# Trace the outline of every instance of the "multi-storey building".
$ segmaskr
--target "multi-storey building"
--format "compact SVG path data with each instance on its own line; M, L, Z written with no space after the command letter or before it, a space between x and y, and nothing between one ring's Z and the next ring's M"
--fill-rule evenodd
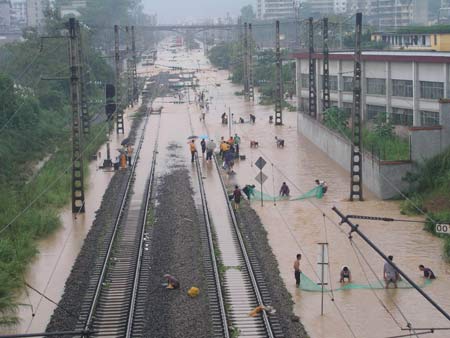
M12 18L12 24L17 26L22 27L27 25L27 7L26 0L22 0L18 1L17 0L13 2L12 3L12 15L11 20Z
M45 18L44 14L49 5L49 0L27 0L27 25L31 27L34 27L39 28L43 26Z
M439 125L443 119L439 100L450 97L450 53L428 52L379 51L362 52L362 110L363 120L367 121L376 117L378 113L386 112L392 121L396 124L412 126L430 126ZM349 52L340 52L336 53L330 53L329 62L330 75L329 82L331 106L336 106L346 111L350 112L352 108L353 96L353 80L354 54ZM308 111L309 89L309 65L307 53L294 54L297 60L297 88L300 110ZM322 63L323 55L319 53L313 56L317 59L316 67L318 75L316 79L318 114L322 114Z
M382 42L388 45L392 49L413 50L446 51L450 52L450 30L439 30L433 29L433 25L428 27L417 27L406 28L397 31L379 32L373 33L371 37L372 41Z
M406 26L414 24L428 24L428 1L424 0L371 0L370 6L374 21L378 28Z
M294 18L296 13L296 1L290 0L258 0L257 7L257 14L259 19L268 20L272 20L288 18Z
M0 30L3 31L8 30L11 25L11 2L8 0L0 0Z
M335 1L337 0L306 0L305 2L309 7L310 11L313 13L317 13L327 16L325 15L333 14L335 11L335 3L337 2L339 3L338 8L342 7L345 2L345 7L347 1L345 0Z
M61 16L63 17L67 15L69 16L73 16L77 17L81 15L80 14L79 10L86 7L86 0L73 0L69 3L61 6L60 9Z

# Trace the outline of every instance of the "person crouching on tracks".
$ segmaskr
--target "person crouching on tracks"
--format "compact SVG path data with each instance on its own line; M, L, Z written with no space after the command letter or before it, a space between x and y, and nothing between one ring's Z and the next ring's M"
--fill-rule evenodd
M169 274L165 274L164 277L165 278L167 279L167 284L166 288L169 289L179 289L180 285L179 281L173 276Z

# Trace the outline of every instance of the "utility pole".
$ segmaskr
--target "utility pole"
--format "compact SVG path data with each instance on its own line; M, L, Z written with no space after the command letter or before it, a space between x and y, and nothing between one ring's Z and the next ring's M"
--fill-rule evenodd
M253 69L253 45L254 47L252 30L252 26L251 22L248 26L248 78L248 89L249 97L253 102L254 100L254 88Z
M361 46L362 24L362 13L356 13L355 40L354 65L353 92L352 126L351 162L350 170L351 172L350 202L357 198L361 201L363 200L363 188L362 183L363 179L362 174L362 137L361 100Z
M244 93L245 99L248 100L249 98L248 74L248 25L245 21L244 26L244 30L242 44L243 42L243 49L242 47L243 53L243 65Z
M120 48L119 41L119 26L115 24L114 29L115 51L115 77L116 77L115 81L116 99L116 126L117 134L124 133L124 124L122 106L121 102L120 77L120 53L119 46Z
M322 243L318 243L320 246L320 260L318 263L320 270L320 282L317 284L321 286L321 314L323 317L324 311L324 291L325 291L324 287L328 285L327 281L326 280L326 273L328 270L328 263L329 265L328 256L328 243L324 242Z
M329 76L329 59L328 36L328 18L324 18L323 21L323 81L322 85L323 95L322 100L323 98L323 112L330 108L330 99Z
M80 88L81 108L82 129L84 135L88 135L90 127L90 119L88 111L88 106L86 90L86 82L85 71L84 58L82 38L81 27L78 21L76 26L77 32L77 42L78 40L77 48L78 58L79 84Z
M79 76L80 72L79 67L81 60L79 60L79 40L78 42L79 23L74 18L70 18L68 23L69 37L69 61L71 74L70 81L70 89L72 113L72 213L85 213L84 183L82 149L82 142L80 116L80 89Z
M316 77L316 64L314 56L314 34L313 19L311 16L309 19L309 37L308 41L309 45L309 116L316 118L317 110L316 81L315 83Z
M275 125L283 125L282 118L282 105L283 99L282 76L282 61L281 57L280 36L280 23L278 19L276 22L276 81L276 87L275 110Z
M350 240L352 237L352 233L355 232L380 256L396 270L404 279L406 281L417 291L435 308L448 320L450 320L450 315L442 308L424 291L412 280L392 261L363 233L360 230L359 225L351 223L349 215L346 216L340 211L335 207L331 208L341 219L340 225L345 223L350 226L351 231L349 235Z
M132 107L135 101L137 103L139 94L138 93L138 88L137 67L137 63L136 46L135 27L131 26L132 51L132 86L133 100Z
M129 26L125 26L126 34L126 60L127 88L127 106L133 106L132 87L132 60L130 56L130 30Z

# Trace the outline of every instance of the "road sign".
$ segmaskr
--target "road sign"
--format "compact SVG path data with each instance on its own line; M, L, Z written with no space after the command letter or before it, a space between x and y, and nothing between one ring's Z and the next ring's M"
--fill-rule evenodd
M256 175L255 179L258 183L262 185L268 178L263 172L260 172L260 173Z
M263 169L267 162L261 157L259 157L257 161L255 163L256 167L261 170Z
M441 234L450 234L450 224L438 224L440 223L436 224L435 232Z

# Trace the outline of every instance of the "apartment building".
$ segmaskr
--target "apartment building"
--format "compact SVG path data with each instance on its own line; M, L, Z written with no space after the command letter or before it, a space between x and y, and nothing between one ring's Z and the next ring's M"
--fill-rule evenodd
M35 27L38 28L42 27L44 22L45 18L44 14L49 5L49 0L27 0L27 25L31 27Z
M293 0L258 0L257 7L257 13L258 19L265 20L274 20L288 18L295 18L295 13L297 6L297 2Z
M392 27L396 27L412 25L424 25L428 23L428 0L371 0L369 7L374 21L373 23L378 26L379 29Z
M0 0L0 31L3 31L8 29L11 25L11 2L8 0Z
M22 27L27 25L27 5L26 0L16 1L18 0L11 2L12 6L12 15L11 20L12 18L12 24L16 25L17 26Z
M443 117L440 108L440 100L450 98L450 53L427 52L381 51L367 51L362 54L362 116L365 121L372 120L381 112L387 112L388 116L395 124L415 127L440 125L443 120L448 120L448 116ZM331 106L336 106L350 113L352 108L353 96L353 80L354 54L349 52L341 52L337 53L331 53L329 58L331 101ZM309 70L308 53L298 53L294 54L297 64L297 82L298 104L300 111L308 112L309 102L309 87L308 76ZM322 115L322 54L315 54L317 73L316 83L318 115Z
M450 52L450 30L437 30L432 26L427 27L413 27L391 32L379 32L373 33L371 37L372 41L383 42L388 45L390 49L415 50L444 51Z

